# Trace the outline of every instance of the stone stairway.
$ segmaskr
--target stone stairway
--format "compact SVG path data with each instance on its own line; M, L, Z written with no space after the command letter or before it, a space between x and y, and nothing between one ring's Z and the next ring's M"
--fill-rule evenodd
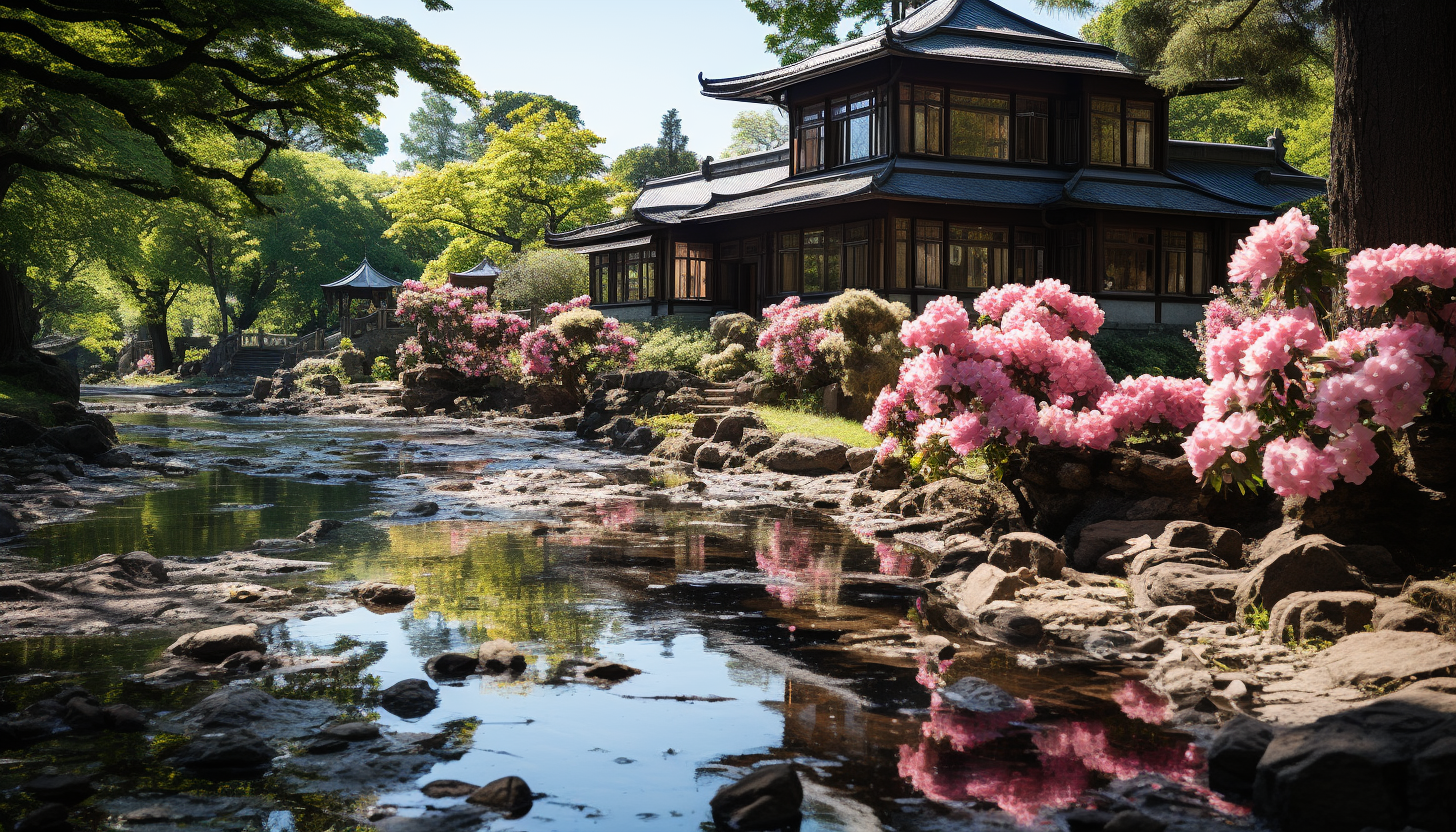
M728 411L737 405L736 388L735 383L716 383L710 382L700 390L705 402L694 409L696 415L718 415Z
M231 361L233 374L247 377L270 376L281 367L283 359L283 352L279 350L256 348L245 348L237 351L233 356Z

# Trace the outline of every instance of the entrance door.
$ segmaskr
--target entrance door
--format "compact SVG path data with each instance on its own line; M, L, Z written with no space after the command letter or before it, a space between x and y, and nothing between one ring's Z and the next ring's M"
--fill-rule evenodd
M754 315L760 311L756 308L757 288L757 273L758 269L756 263L742 263L738 265L737 286L737 296L735 300L735 307L736 311Z

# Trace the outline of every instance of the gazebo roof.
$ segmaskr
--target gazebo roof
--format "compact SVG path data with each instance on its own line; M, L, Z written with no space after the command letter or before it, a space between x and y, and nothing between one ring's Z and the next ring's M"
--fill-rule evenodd
M502 270L488 258L484 258L477 265L465 271L448 273L450 277L482 278L487 277L497 277L502 274Z
M328 290L342 291L357 290L381 290L397 288L403 284L380 273L374 269L366 258L362 262L357 270L345 277L330 283L323 284L321 288Z

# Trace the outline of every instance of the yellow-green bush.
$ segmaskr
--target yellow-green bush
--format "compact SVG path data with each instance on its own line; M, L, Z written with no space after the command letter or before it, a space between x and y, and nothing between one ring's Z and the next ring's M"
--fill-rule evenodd
M739 343L730 343L720 352L706 355L699 360L697 367L701 376L716 382L724 382L739 378L756 368L752 352Z
M900 325L910 318L910 310L902 303L885 301L872 291L851 289L832 299L825 305L821 318L825 326L838 331L821 342L819 349L825 355L845 394L860 399L873 399L885 385L893 383L907 352L899 340Z

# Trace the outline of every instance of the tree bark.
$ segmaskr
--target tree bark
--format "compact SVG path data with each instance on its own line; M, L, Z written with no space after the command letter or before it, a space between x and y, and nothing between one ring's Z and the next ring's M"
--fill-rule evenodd
M1456 245L1456 156L1450 149L1451 136L1456 132L1456 114L1449 106L1456 84L1456 4L1449 0L1326 0L1335 42L1335 97L1331 144L1330 208L1332 241L1353 251L1398 243Z
M40 324L31 293L23 280L25 266L13 263L0 263L0 360L9 361L33 353L31 346Z
M176 366L169 343L168 328L165 309L163 309L160 320L147 323L146 327L148 336L152 343L152 353L155 363L154 372L165 372L174 370Z

